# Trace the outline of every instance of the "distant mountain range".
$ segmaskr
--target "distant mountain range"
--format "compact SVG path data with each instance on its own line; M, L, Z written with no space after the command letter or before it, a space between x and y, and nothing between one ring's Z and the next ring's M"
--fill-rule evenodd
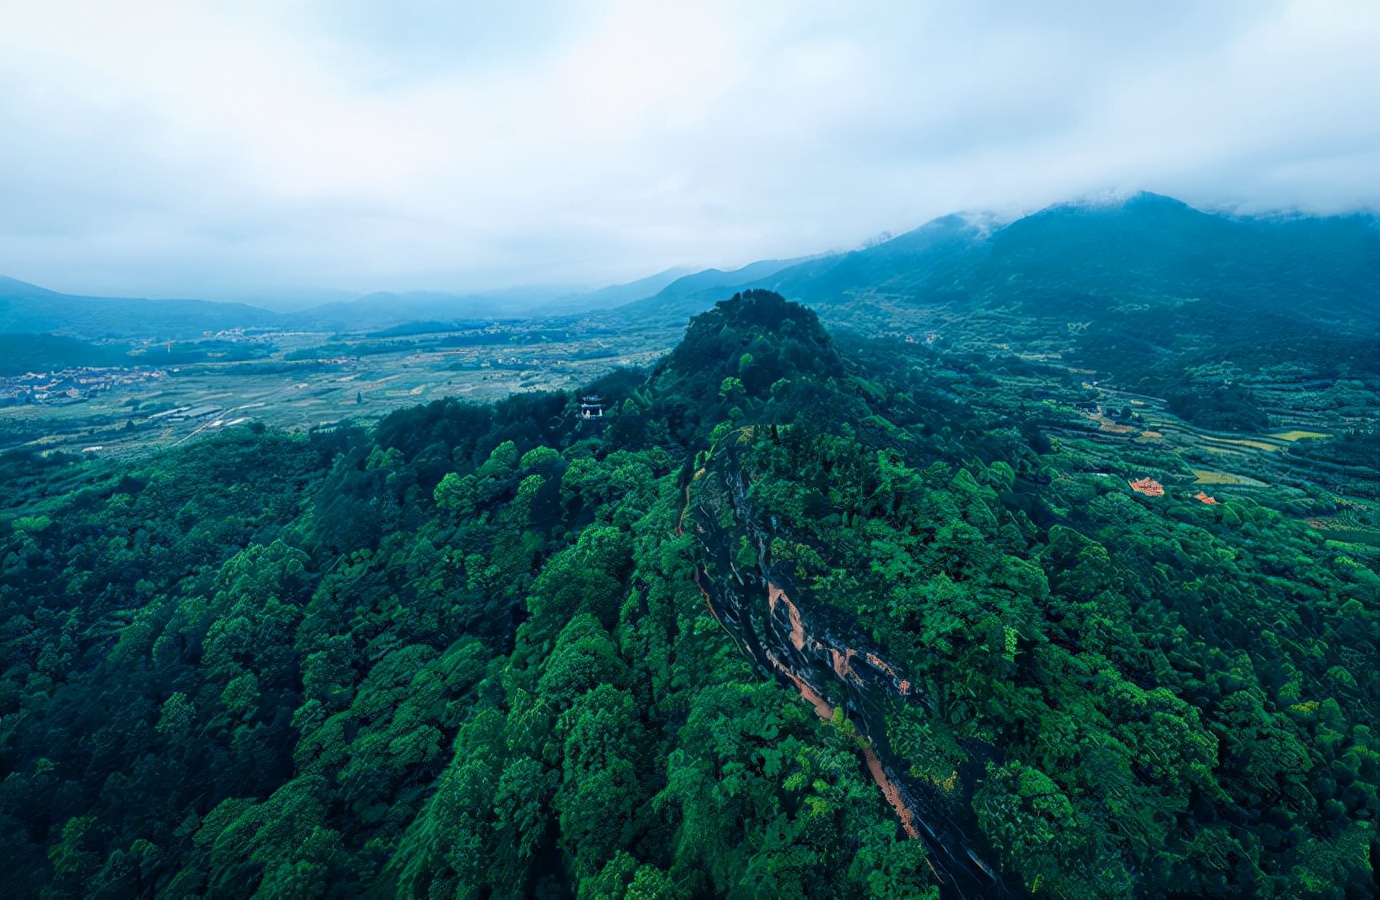
M952 349L1009 350L1029 358L1055 359L1114 377L1118 383L1172 399L1171 408L1220 426L1247 429L1263 422L1264 414L1247 382L1271 389L1318 380L1332 383L1351 378L1380 391L1380 224L1374 215L1241 217L1204 213L1167 197L1141 193L1120 203L1057 205L998 228L957 216L943 217L894 239L852 252L813 259L741 282L697 291L682 278L653 297L601 314L606 319L671 324L704 310L728 291L766 288L815 308L825 322L866 333L928 338Z
M0 334L53 334L85 340L128 339L183 339L199 337L204 333L243 328L296 329L341 332L370 332L402 328L414 323L440 328L468 322L507 318L573 316L616 307L652 296L681 296L691 292L710 290L768 276L801 260L759 261L737 271L708 270L687 275L684 270L670 270L632 282L583 292L549 288L522 288L474 294L417 291L401 293L377 292L292 312L275 311L243 303L182 299L148 299L68 295L0 275Z
M1144 192L1119 203L1057 205L997 228L955 215L937 219L899 237L853 252L822 256L764 274L740 269L745 278L721 280L707 292L695 290L694 276L677 280L658 294L623 309L626 313L683 318L710 306L726 289L768 288L839 319L839 308L888 307L906 310L1005 308L1036 317L1074 317L1147 304L1230 301L1238 312L1256 307L1327 319L1380 318L1380 228L1374 215L1330 217L1234 217L1202 212L1170 198Z
M1241 217L1202 212L1165 196L1141 194L1116 203L1058 205L998 227L959 215L940 218L904 235L854 251L805 259L761 261L733 271L666 272L632 283L584 293L516 292L466 296L436 293L375 294L288 314L237 303L74 297L0 277L0 334L48 333L90 340L123 337L174 339L238 327L405 332L413 322L437 329L459 321L534 314L588 316L605 325L680 329L688 318L737 291L762 287L816 308L825 321L873 333L916 335L935 330L950 346L1006 344L1030 352L1047 351L1160 391L1203 377L1229 383L1233 372L1295 366L1302 372L1336 378L1351 374L1380 375L1380 225L1374 215Z
M161 300L76 296L59 293L18 280L0 276L0 334L57 334L85 339L124 337L167 339L199 336L206 331L272 326L284 318L280 314L244 304L191 300Z

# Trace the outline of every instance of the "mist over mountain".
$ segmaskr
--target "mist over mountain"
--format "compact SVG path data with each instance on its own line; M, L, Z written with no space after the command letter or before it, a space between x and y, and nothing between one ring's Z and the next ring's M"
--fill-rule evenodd
M1288 308L1329 319L1359 313L1369 319L1380 317L1375 300L1380 297L1380 223L1374 215L1239 217L1202 212L1173 199L1144 192L1121 202L1060 204L995 228L955 215L937 219L898 237L852 252L828 255L782 269L766 277L741 279L734 287L764 287L823 308L877 304L912 308L951 307L965 310L1011 308L1029 316L1057 318L1108 310L1134 303L1171 303L1197 299L1241 303L1281 312ZM696 310L704 298L669 290L640 304L637 312Z
M1380 221L1373 215L1239 217L1203 212L1167 197L1143 193L1125 200L1057 205L996 228L958 215L938 219L893 239L852 252L822 257L732 285L735 289L766 288L814 307L826 321L866 331L942 339L950 346L1054 354L1088 370L1114 376L1124 385L1188 402L1195 390L1214 395L1242 376L1293 367L1295 375L1327 379L1380 375ZM616 319L672 321L703 309L714 293L668 290L611 313ZM1218 405L1235 411L1210 413L1207 418L1228 425L1262 421L1249 394L1235 390Z
M1142 318L1148 339L1162 341L1182 332L1181 324L1157 321L1186 304L1227 339L1295 324L1312 333L1342 320L1375 323L1380 313L1380 228L1374 215L1239 217L1203 212L1166 197L1142 193L1123 201L1057 205L997 227L971 217L947 216L863 249L800 260L763 260L735 270L668 271L629 283L588 291L525 287L473 295L438 292L375 293L294 312L276 312L246 304L69 296L8 278L0 279L0 333L57 332L83 338L128 337L174 338L233 328L303 328L367 332L422 321L439 323L527 315L577 315L605 310L614 319L674 325L711 305L726 291L765 287L816 307L838 321L878 315L896 327L915 324L910 314L938 311L950 316L1003 310L1056 328L1086 319L1092 341L1106 320L1133 330Z

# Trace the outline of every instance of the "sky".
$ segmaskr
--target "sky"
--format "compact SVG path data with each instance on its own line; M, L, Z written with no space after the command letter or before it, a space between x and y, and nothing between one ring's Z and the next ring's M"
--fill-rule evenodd
M1154 190L1211 210L1328 213L1380 209L1380 1L1356 0L1165 2L677 2L260 2L0 0L0 273L71 293L273 301L383 290L472 291L531 284L602 286L676 267L722 267L844 249L957 210L1012 217L1052 203Z

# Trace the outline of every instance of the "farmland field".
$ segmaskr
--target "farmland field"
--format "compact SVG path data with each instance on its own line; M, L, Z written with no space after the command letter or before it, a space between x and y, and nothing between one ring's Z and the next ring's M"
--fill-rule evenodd
M67 375L74 382L83 372L112 386L86 395L8 406L0 417L0 451L22 449L123 457L174 446L221 429L256 424L298 432L347 420L364 425L395 410L450 397L485 402L528 391L574 389L618 367L644 365L659 356L670 338L633 332L614 340L596 334L564 341L535 340L519 326L476 346L445 346L445 336L421 335L394 342L387 352L327 334L255 336L274 343L274 354L249 361L197 363L152 370L160 377L137 380L117 375L126 370L83 370ZM316 351L329 346L329 356Z
M1298 430L1294 430L1273 434L1270 437L1290 442L1296 442L1302 440L1320 440L1329 438L1331 435L1324 433L1312 431Z
M1262 482L1246 477L1223 472L1204 469L1194 468L1192 471L1195 477L1194 484L1205 485L1231 485L1264 486Z

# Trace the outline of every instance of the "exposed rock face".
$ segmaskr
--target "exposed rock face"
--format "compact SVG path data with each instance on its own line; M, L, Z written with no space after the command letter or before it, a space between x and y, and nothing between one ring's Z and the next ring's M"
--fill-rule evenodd
M886 733L886 712L908 703L929 709L929 700L913 682L839 610L796 583L793 564L773 562L770 553L771 533L753 514L734 441L723 441L692 481L680 527L695 536L701 556L694 578L713 616L760 669L796 689L823 719L835 718L839 709L857 731L860 757L910 837L924 840L947 896L967 898L1010 896L1010 892L980 855L971 828L962 824L971 818L963 793L952 794L929 782L907 776L910 764L892 755ZM739 549L744 541L755 551L756 564L744 567Z

